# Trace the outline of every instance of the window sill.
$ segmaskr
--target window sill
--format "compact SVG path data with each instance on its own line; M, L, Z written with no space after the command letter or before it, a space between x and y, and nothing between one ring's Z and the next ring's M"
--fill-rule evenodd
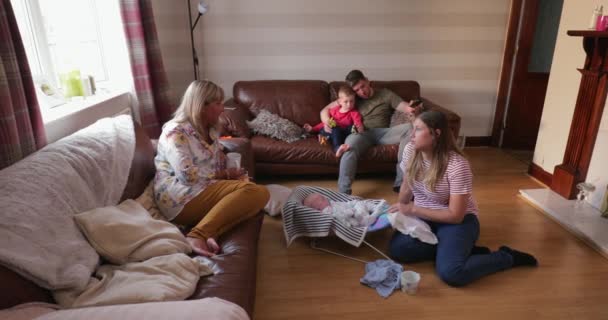
M130 107L130 100L128 92L116 92L118 93L96 95L48 109L41 111L47 137L47 142L51 143L89 125L102 118L111 116L128 111Z

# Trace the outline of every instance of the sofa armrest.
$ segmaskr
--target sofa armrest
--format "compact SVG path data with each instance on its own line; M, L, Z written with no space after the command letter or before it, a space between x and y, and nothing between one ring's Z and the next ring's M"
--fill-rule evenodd
M33 282L27 279L13 271L1 265L0 266L0 310L12 307L21 304L31 302L41 302L54 303L50 292L38 286Z
M237 103L234 99L230 99L224 103L226 109L221 113L219 121L222 135L229 135L235 137L251 138L251 131L246 122L254 117L253 116L249 109L246 107Z
M455 139L458 138L461 124L461 119L459 115L452 111L440 106L437 104L421 96L423 103L427 110L434 110L439 111L443 113L447 116L449 129L451 129Z
M246 138L231 137L233 138L227 138L219 140L224 147L225 153L231 152L235 152L240 153L242 157L241 162L242 167L246 170L251 178L255 178L255 162L250 140Z

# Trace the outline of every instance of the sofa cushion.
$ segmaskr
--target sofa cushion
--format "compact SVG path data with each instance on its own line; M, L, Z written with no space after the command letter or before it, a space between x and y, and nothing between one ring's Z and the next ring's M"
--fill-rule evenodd
M393 145L377 145L369 149L366 153L361 159L364 161L373 162L384 162L397 163L399 144L395 144Z
M0 201L3 205L3 217L0 221L0 232L3 236L0 252L0 263L18 272L42 287L50 289L83 288L87 283L98 262L99 256L82 235L73 220L73 215L96 207L116 204L123 193L135 147L132 118L128 116L120 116L112 119L105 118L88 127L45 147L28 157L2 170L0 176Z
M411 116L404 112L398 111L396 110L391 117L389 126L391 127L403 124L411 121Z
M324 146L320 145L316 136L300 140L290 144L263 136L257 135L251 138L254 155L256 162L275 162L298 163L310 164L315 163L328 164L326 163L339 164L335 155L330 146Z
M265 109L280 116L296 123L301 126L308 122L313 125L320 122L320 118L319 111L330 103L328 86L327 82L315 80L262 80L260 81L242 81L236 82L233 88L233 96L236 102L247 107L255 113L258 113L260 109Z
M303 128L292 122L266 110L260 110L259 114L251 121L247 122L248 126L252 129L255 134L261 134L290 143L294 142L301 139L304 132Z
M220 134L223 136L228 136L250 138L251 136L251 131L246 122L254 118L254 116L248 107L238 104L232 97L224 103L225 108L219 118L218 125L220 129Z
M127 185L121 198L124 200L140 193L141 185L152 178L155 170L153 160L155 152L146 133L139 124L134 123L135 136L136 140L134 154L130 169ZM30 301L38 301L49 302L53 301L50 292L36 285L31 281L0 265L0 278L2 285L0 288L0 309L6 308Z
M252 137L252 143L254 155L256 162L266 162L270 163L274 162L299 164L332 164L338 166L339 160L332 151L331 147L320 145L316 136L310 137L290 144L259 135ZM369 149L361 159L366 160L382 162L393 162L397 159L398 145L379 145Z
M150 139L141 125L134 121L135 140L136 138L134 153L130 168L127 184L124 190L120 201L128 199L133 199L140 195L154 176L155 172L154 158L156 149L152 144Z

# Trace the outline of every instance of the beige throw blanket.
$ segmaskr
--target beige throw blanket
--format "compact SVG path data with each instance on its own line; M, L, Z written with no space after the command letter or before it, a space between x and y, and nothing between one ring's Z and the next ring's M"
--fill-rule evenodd
M0 171L0 202L2 206L0 225L0 263L47 289L85 288L100 258L80 232L73 220L73 215L95 208L117 204L126 185L135 145L135 138L131 116L101 119L94 124L48 146L7 168Z
M53 293L56 301L63 307L70 308L150 302L184 300L193 294L201 274L200 265L196 260L184 254L173 254L149 259L143 262L128 263L121 266L106 264L98 268L84 291L57 291Z
M185 238L176 226L168 222L154 219L139 203L134 200L129 199L116 206L112 206L94 209L80 214L75 215L74 219L90 243L102 257L112 264L119 265L129 262L140 262L154 257L176 253L191 253L191 248Z
M0 310L0 319L7 320L93 320L126 319L163 320L169 319L190 320L245 320L250 319L243 308L231 302L217 298L206 298L194 300L131 304L59 310L54 305L38 303L30 303L16 306L9 309Z
M169 222L154 219L139 203L133 200L127 200L119 205L94 209L77 215L74 218L87 239L100 255L113 264L102 265L97 269L84 290L62 290L53 292L57 302L64 307L80 307L177 300L183 300L193 294L200 276L213 274L210 266L187 256L191 249L179 229Z

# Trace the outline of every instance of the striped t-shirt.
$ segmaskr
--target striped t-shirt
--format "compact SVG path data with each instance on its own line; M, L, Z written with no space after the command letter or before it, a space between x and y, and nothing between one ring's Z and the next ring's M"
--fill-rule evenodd
M414 204L419 207L430 209L444 210L449 208L449 198L451 194L468 194L466 209L466 213L478 214L478 208L472 194L472 183L473 177L469 163L464 157L455 152L451 152L449 156L447 168L442 178L437 181L434 192L428 189L424 182L420 181L414 180L414 184L411 188L414 196ZM402 160L400 167L406 176L407 174L406 166L410 158L414 156L415 149L412 143L408 143L403 152ZM425 171L429 169L431 161L423 160L423 167Z

